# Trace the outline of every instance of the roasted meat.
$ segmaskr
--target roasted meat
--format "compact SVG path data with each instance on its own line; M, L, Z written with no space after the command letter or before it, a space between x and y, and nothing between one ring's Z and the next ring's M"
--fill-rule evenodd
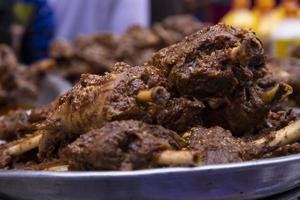
M23 109L19 109L14 111L10 111L5 115L0 116L0 139L5 140L9 140L21 137L25 134L29 134L32 133L37 130L39 126L47 117L50 110L49 106L43 108Z
M58 59L66 59L70 58L75 55L73 54L75 53L73 48L71 44L68 42L64 40L57 40L52 42L49 51L49 55L51 58Z
M1 145L0 156L0 168L22 166L23 156L31 152L30 163L37 166L43 163L58 160L69 161L69 168L77 170L130 170L157 167L182 166L196 166L208 164L228 163L261 158L275 151L284 151L288 145L294 145L300 138L300 121L298 116L282 106L281 101L293 91L290 86L273 77L266 67L261 42L253 32L219 24L187 36L183 41L155 53L151 59L142 65L134 66L122 62L110 67L111 72L101 75L83 74L80 80L72 89L55 101L47 116L33 134ZM124 37L138 48L154 45L157 41L151 38L148 32L138 27L134 27ZM95 44L83 38L77 42L80 50L84 51ZM65 62L69 59L67 55L58 52L56 61ZM88 57L95 61L101 54L94 56L87 53ZM149 35L148 40L141 40L143 34ZM54 169L66 169L65 162L63 167L58 166ZM32 153L38 150L38 156ZM104 41L100 36L97 40Z
M33 73L24 66L23 66L18 63L14 53L8 46L4 45L0 45L0 104L9 104L16 103L20 99L28 98L32 98L36 97L38 89L37 87L35 74Z
M144 28L137 25L130 26L124 34L118 36L111 33L101 33L91 36L79 36L75 41L70 43L62 40L54 41L49 52L51 62L36 63L34 67L41 73L49 72L61 75L74 82L78 81L82 73L89 73L102 75L105 72L110 72L114 63L119 62L125 62L133 66L140 65L149 60L154 52L162 48L179 41L188 35L202 28L204 25L195 18L188 15L181 16L169 17L161 23L158 23L151 29ZM48 66L41 66L41 64L46 65Z
M300 91L300 59L294 58L270 58L269 60L268 58L267 66L273 74L272 74L275 79L281 81L285 82L289 84L293 87L294 92L289 97L289 98L291 105L293 105L300 106L300 95L299 97Z
M272 84L266 85L260 83L267 79L269 74L265 66L262 44L256 35L252 32L244 30L232 28L223 24L219 24L214 26L203 29L187 37L183 41L155 53L149 63L161 70L168 79L169 88L182 95L191 96L199 99L207 103L206 121L207 125L218 125L223 127L232 131L234 135L243 135L249 133L253 133L256 125L263 121L266 117L272 105L275 104L287 95L291 93L291 89L288 85L273 81Z
M87 74L83 75L78 84L76 84L72 90L60 98L56 107L47 119L42 140L40 144L40 154L46 153L63 142L75 139L81 134L95 128L100 128L106 123L110 121L132 119L139 120L153 124L159 124L177 131L182 131L201 123L201 112L204 107L201 101L194 99L190 100L183 97L179 98L174 97L163 87L166 83L165 77L160 77L158 69L151 66L141 66L133 67L120 63L115 66L115 71L104 76L90 75ZM174 122L179 123L174 126Z
M262 45L260 41L254 33L249 31L237 29L222 24L218 24L199 31L187 37L182 41L176 44L161 50L154 54L150 63L166 73L172 86L177 89L177 92L183 95L190 95L200 97L223 97L230 94L239 87L243 87L247 83L251 81L258 76L260 70L264 65L264 58Z
M123 61L129 64L134 65L141 65L150 58L155 51L155 50L159 48L160 43L159 39L154 33L149 30L139 26L131 26L127 31L120 39L120 41L115 52L114 51L115 60L118 61Z
M257 127L261 125L267 117L273 105L278 103L292 91L291 87L285 84L280 84L275 86L271 91L266 91L258 86L257 85L244 88L241 90L236 92L230 97L225 98L225 101L219 103L218 108L210 107L205 111L207 115L206 122L209 125L218 125L223 127L232 131L235 136L239 136L244 135L253 134L257 132Z
M33 68L40 73L49 72L53 73L58 74L72 81L77 81L82 73L89 73L102 74L107 71L110 71L115 61L112 52L115 51L118 38L112 34L106 34L96 35L92 37L84 37L82 36L76 39L76 41L72 44L66 41L60 40L54 41L51 46L49 52L50 57L50 61L46 62L45 61L34 64Z
M186 36L191 34L197 31L206 26L206 25L201 23L194 17L190 15L179 15L175 16L172 16L168 17L163 21L161 23L157 23L152 27L152 31L160 38L162 45L162 46L166 46L171 45L181 40Z
M156 125L149 125L142 122L129 120L130 121L118 121L105 124L101 129L95 129L83 135L65 149L62 152L62 157L64 157L70 162L71 169L80 170L130 170L155 167L156 166L155 159L156 155L165 150L177 150L181 148L184 142L176 133Z
M290 150L290 152L299 150L297 143L293 145L288 144L292 141L296 142L299 135L300 121L298 120L291 123L287 126L281 129L271 132L264 136L258 139L240 138L233 137L230 132L220 127L205 128L203 127L196 127L185 133L183 136L187 143L185 150L190 151L190 154L197 158L193 163L197 165L218 164L244 161L261 158L267 155L271 158L272 152L279 154L286 154Z
M183 135L183 137L188 143L187 149L193 151L203 154L202 159L205 164L217 164L235 162L239 162L243 160L241 150L242 152L242 145L240 140L233 137L230 131L224 129L220 127L205 128L203 127L195 127Z

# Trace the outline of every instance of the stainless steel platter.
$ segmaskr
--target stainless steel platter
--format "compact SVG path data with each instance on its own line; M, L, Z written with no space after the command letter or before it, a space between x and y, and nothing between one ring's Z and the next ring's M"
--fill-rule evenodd
M143 170L126 172L50 172L28 171L0 171L0 198L30 200L80 200L84 199L91 200L115 200L119 199L146 200L220 200L230 199L235 200L251 199L269 196L278 193L292 189L300 185L300 155L293 155L284 157L239 163L220 165L215 165L192 168L170 168Z

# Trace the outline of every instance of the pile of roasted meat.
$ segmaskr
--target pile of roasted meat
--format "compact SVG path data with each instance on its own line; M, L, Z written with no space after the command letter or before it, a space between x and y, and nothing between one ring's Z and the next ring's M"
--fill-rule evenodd
M54 41L50 49L50 59L41 61L33 66L39 73L48 72L58 74L73 82L77 82L79 80L82 73L102 74L105 72L110 72L114 63L121 61L134 66L137 65L142 65L145 61L149 60L154 52L162 48L180 41L186 36L195 32L206 25L201 23L196 19L189 15L170 16L160 23L155 24L150 30L139 26L132 26L122 35L118 35L111 33L100 33L91 37L85 36L80 36L72 43L62 40Z
M27 68L27 67L22 65L17 62L17 59L12 49L5 45L0 44L0 112L2 113L4 107L14 107L22 103L21 101L25 99L32 99L36 97L38 93L37 81L37 77L35 73Z
M290 154L299 152L300 122L296 113L282 102L293 91L289 85L280 81L270 73L266 65L262 43L254 33L246 30L238 29L222 24L204 28L179 42L156 52L143 64L135 66L123 62L114 64L109 73L102 75L83 74L78 82L71 90L47 107L11 112L0 118L0 139L7 141L0 146L0 167L4 169L26 169L59 171L70 170L133 170L149 168L177 166L199 166L203 165L236 162ZM74 54L66 45L66 49L57 54L60 60L62 54L66 58ZM95 55L94 62L103 61L101 56ZM109 35L104 41L110 42L115 39ZM160 30L165 27L156 27L162 35L167 34ZM85 41L81 41L84 48ZM174 40L166 36L166 39Z

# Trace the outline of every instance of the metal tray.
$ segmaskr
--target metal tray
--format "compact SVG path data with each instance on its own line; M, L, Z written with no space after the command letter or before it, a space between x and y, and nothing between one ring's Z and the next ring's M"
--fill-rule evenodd
M156 169L122 172L50 172L28 171L0 171L0 197L7 199L38 200L80 200L84 199L93 200L114 200L118 199L147 200L221 200L229 199L237 200L260 198L287 191L300 185L300 155L293 155L284 157L254 161L221 165L215 165L192 168L170 168Z

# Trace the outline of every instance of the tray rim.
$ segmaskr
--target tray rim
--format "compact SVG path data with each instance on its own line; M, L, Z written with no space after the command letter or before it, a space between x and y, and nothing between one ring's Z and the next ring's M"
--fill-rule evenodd
M48 178L54 178L52 177L61 178L90 178L113 177L131 177L143 175L154 175L174 173L201 172L212 171L235 170L244 170L252 168L261 167L266 167L270 165L282 163L300 162L300 154L292 154L294 155L283 156L274 158L270 158L248 161L232 163L208 165L196 167L170 167L149 169L145 169L130 171L78 171L56 172L46 171L24 170L0 170L0 178L19 177L25 177Z

